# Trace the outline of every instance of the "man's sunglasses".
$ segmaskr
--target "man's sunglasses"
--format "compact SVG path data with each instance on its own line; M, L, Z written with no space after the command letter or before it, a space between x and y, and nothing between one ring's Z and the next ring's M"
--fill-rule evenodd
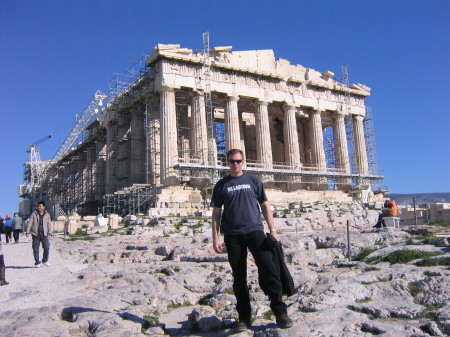
M243 160L231 160L231 159L227 161L231 164L238 164L242 163Z

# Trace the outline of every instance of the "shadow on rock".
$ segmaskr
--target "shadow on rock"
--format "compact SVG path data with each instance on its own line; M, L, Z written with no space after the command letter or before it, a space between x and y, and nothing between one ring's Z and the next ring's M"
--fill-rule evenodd
M98 309L79 307L67 307L69 308L64 308L61 314L61 319L68 322L75 322L77 319L77 315L81 313L90 312L97 312L110 313L109 311L97 310Z

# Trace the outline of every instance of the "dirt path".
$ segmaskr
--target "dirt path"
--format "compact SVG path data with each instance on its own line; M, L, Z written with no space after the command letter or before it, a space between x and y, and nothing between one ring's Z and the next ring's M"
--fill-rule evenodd
M74 293L73 284L76 279L75 273L83 269L86 265L78 265L63 260L58 252L59 241L62 240L62 236L56 236L50 239L51 244L49 261L52 265L39 268L34 268L34 261L31 244L31 237L27 238L23 235L21 235L19 244L3 244L2 248L6 266L6 278L10 285L0 287L0 313L9 310L20 310L32 308L38 308L51 305L66 298L70 298ZM40 252L42 257L42 246Z

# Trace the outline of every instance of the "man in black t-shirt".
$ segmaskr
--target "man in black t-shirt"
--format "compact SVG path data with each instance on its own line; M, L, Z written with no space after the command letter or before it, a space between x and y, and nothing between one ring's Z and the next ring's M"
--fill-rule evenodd
M243 172L242 168L245 163L242 150L233 149L227 152L227 158L230 171L229 175L220 180L214 188L211 203L213 208L212 223L213 246L216 253L222 253L223 249L219 237L219 231L224 234L224 240L233 274L234 281L233 288L237 303L236 308L239 315L239 321L236 327L236 331L243 331L251 326L251 310L249 292L247 284L247 248L252 253L260 274L266 276L270 306L276 317L277 324L284 329L290 327L294 324L287 314L287 306L282 300L282 286L279 273L276 269L272 257L272 252L265 247L265 238L264 228L261 216L261 210L268 225L270 233L275 240L279 241L280 239L274 226L273 218L261 180L257 177Z

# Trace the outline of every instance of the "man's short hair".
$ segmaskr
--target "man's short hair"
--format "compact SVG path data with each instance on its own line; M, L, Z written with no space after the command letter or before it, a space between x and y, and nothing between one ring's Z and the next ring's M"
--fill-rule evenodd
M244 157L244 155L242 150L238 149L230 149L227 153L227 159L231 156L232 156L239 153L239 155L240 153L243 159Z
M46 207L46 205L44 201L40 201L39 200L38 205L42 205L42 206Z

